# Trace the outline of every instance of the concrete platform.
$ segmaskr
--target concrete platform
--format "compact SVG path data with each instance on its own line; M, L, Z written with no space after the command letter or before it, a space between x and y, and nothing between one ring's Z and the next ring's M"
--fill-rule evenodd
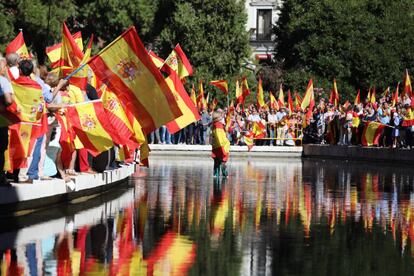
M386 162L390 163L405 164L411 165L414 164L414 150L404 149L383 148L373 147L347 146L318 145L317 145L303 145L303 157L310 158L319 158L348 160L363 161Z
M281 158L300 158L302 155L302 147L274 146L255 146L249 151L247 146L230 146L230 158L235 157L258 157ZM161 155L170 156L201 156L205 157L211 155L212 145L172 145L154 144L150 145L151 155L156 156L163 156Z
M131 164L117 169L111 170L96 174L80 174L72 179L75 185L72 186L65 184L64 180L58 179L35 181L31 184L25 184L13 183L11 187L0 187L0 215L4 216L13 215L17 212L23 210L41 208L48 205L71 200L81 197L104 191L108 189L115 184L125 180L135 172L135 164Z

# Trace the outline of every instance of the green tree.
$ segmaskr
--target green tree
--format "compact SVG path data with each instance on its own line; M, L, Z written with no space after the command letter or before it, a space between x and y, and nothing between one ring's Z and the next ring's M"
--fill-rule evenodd
M167 20L158 38L159 54L164 57L167 56L176 43L179 43L187 55L195 69L195 74L194 81L202 80L205 82L215 79L220 79L224 78L233 81L234 77L239 74L242 60L242 58L247 57L249 53L249 40L245 25L247 18L244 8L244 1L232 0L211 0L207 1L197 0L186 1L180 0L168 1L174 5L169 11L170 15L166 16ZM206 85L206 92L212 91L210 98L217 97L220 102L224 102L224 94L215 89ZM230 93L234 93L234 88Z
M357 89L361 88L364 94L370 86L376 86L381 93L387 86L395 86L397 82L402 80L403 73L405 68L411 69L414 58L413 54L414 46L414 16L413 12L414 2L410 0L393 1L379 0L348 0L344 1L324 0L284 0L278 24L275 30L277 36L276 53L276 59L282 63L284 81L290 88L297 87L304 89L309 78L313 77L317 87L322 87L328 93L332 86L332 79L336 77L342 98L352 99Z
M45 47L59 39L62 27L62 22L69 17L75 15L76 11L75 6L72 0L49 1L45 0L27 0L5 1L0 1L0 8L4 11L0 17L0 22L2 30L2 34L0 37L0 41L3 50L8 43L18 34L20 28L23 30L25 41L28 47L36 53L41 63L44 61L45 53ZM5 21L2 20L3 17L7 17Z

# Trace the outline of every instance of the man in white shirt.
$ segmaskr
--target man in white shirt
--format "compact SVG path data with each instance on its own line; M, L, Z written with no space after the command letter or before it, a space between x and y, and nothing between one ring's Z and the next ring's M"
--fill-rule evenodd
M14 79L18 79L20 75L18 64L20 60L20 56L16 53L10 53L6 55L6 58L7 64L9 68L9 72L11 73L11 77Z

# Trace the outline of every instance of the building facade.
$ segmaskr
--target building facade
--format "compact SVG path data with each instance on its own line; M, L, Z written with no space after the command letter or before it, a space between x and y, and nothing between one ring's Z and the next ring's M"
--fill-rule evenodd
M273 56L274 50L275 36L273 33L273 27L277 22L279 14L279 8L282 0L272 0L268 1L258 0L246 0L245 2L248 19L246 27L250 34L250 44L252 48L252 58L261 61L270 60Z

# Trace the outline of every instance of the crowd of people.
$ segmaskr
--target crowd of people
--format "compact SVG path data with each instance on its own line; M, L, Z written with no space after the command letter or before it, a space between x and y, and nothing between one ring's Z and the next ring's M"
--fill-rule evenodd
M252 137L255 141L255 145L262 145L279 146L286 145L293 146L300 143L302 135L302 120L301 113L297 112L290 113L287 108L273 109L261 109L254 106L256 105L250 105L245 110L240 106L222 109L218 108L217 111L222 113L225 121L227 137L232 145L248 145L247 139ZM178 132L173 134L169 133L167 128L163 126L150 134L148 138L149 143L154 144L178 144L201 145L207 145L211 144L211 129L213 121L212 119L213 109L204 108L200 113L200 120L189 125Z
M36 128L37 138L26 145L30 152L23 159L21 153L16 151L13 145L24 139L22 132L18 132L18 127L22 127L23 123L8 126L0 125L0 168L5 168L0 170L0 185L8 187L10 182L29 183L39 179L46 180L56 176L65 180L69 185L73 183L70 177L77 176L79 172L93 174L112 168L118 167L115 156L117 151L115 148L94 157L90 155L86 149L68 149L61 146L62 123L58 120L65 117L66 107L72 104L99 99L97 91L89 82L83 90L74 85L69 84L67 80L58 77L56 73L48 70L46 66L38 66L35 60L23 59L16 53L9 53L4 57L0 55L0 119L4 119L4 116L12 111L19 113L16 103L12 83L24 84L30 94L30 87L41 87L42 100L47 111L39 110L33 110L33 113L41 113L46 114L47 118L46 122L38 122L41 124L27 124L33 127L31 133L24 133L29 136L35 132L33 129ZM7 168L6 162L11 162L15 164L10 172ZM17 130L14 137L12 129Z
M340 145L357 145L372 146L364 143L364 131L370 122L378 122L379 128L374 146L400 148L409 148L413 147L414 117L411 99L407 92L396 99L392 94L385 94L373 102L372 97L363 102L351 104L347 101L342 105L337 105L322 97L317 100L310 113L307 107L304 111L298 106L291 109L287 107L273 108L258 108L254 103L245 107L238 105L234 107L219 109L225 119L227 135L231 145L248 145L247 139L254 137L254 145L285 146L293 146L305 143ZM176 133L170 134L165 126L151 133L148 137L150 144L174 144L207 145L211 143L211 132L213 108L204 108L200 113L201 119Z

